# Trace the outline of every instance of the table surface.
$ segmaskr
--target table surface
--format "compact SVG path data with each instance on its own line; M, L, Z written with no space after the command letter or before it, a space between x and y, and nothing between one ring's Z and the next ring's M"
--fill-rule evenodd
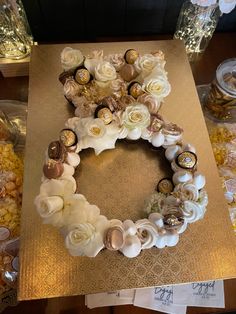
M84 307L82 297L67 297L67 298L33 301L27 302L23 302L16 308L10 308L4 312L7 313L29 313L33 310L37 313L74 313L79 311L85 313L114 313L120 313L128 311L131 313L150 313L153 311L132 307L134 306L121 306L113 308L106 308L94 310L89 310ZM235 33L229 34L218 34L214 35L212 40L203 57L192 65L192 70L196 84L209 83L214 76L215 70L219 63L226 58L235 57L236 47ZM27 100L28 78L26 77L20 77L16 78L10 78L6 79L0 78L0 99L15 99L25 101ZM226 304L226 311L236 310L236 298L234 297L236 293L236 280L225 280ZM189 308L187 313L219 313L224 311L220 309ZM147 38L151 40L155 38Z

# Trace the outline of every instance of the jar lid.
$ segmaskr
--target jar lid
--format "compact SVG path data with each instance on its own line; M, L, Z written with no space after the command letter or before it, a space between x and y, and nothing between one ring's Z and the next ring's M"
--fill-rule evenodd
M231 96L235 98L236 96L236 58L232 58L224 61L219 65L216 71L216 79L219 86L222 89L226 92Z

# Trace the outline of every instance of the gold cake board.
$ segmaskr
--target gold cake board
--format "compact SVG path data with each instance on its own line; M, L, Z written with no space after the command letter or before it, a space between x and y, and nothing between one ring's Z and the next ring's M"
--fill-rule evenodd
M79 48L85 55L95 49L103 49L105 55L117 52L123 53L130 48L136 49L142 54L161 49L165 54L167 63L166 68L172 89L161 110L164 118L181 126L184 130L184 140L196 146L199 163L199 171L206 175L209 198L209 205L204 219L189 226L187 231L181 235L178 245L172 248L144 250L137 258L129 259L118 253L104 250L95 258L79 257L71 257L65 248L63 240L57 229L43 224L34 207L34 198L38 194L46 148L51 141L57 139L59 132L64 126L65 122L73 113L73 108L66 103L58 76L61 72L60 57L61 50L68 45L53 45L33 47L30 66L30 78L25 166L24 190L21 231L20 270L18 299L23 300L93 293L124 289L218 279L232 278L236 276L236 243L231 224L218 173L200 106L192 75L183 44L179 41L172 40L168 41L74 44L69 46ZM107 151L96 157L90 149L81 153L82 161L77 173L80 191L88 198L89 202L97 204L108 218L135 219L140 217L144 199L154 191L156 184L170 166L164 160L162 150L151 151L147 144L126 144L120 141L115 150Z

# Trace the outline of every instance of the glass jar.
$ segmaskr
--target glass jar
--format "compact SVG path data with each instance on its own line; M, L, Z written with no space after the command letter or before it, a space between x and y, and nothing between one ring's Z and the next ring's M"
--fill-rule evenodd
M226 60L219 65L217 69L215 78L212 83L208 94L204 102L204 108L207 116L218 122L236 122L236 58Z
M221 12L219 8L218 3L208 6L202 6L194 4L190 1L184 2L182 7L178 18L176 30L174 36L175 39L180 39L184 41L185 47L190 60L192 60L199 54L204 52L214 32L218 22Z
M33 42L25 12L22 4L21 0L0 0L0 57L3 57L13 59L20 59L26 57L30 52L31 46Z

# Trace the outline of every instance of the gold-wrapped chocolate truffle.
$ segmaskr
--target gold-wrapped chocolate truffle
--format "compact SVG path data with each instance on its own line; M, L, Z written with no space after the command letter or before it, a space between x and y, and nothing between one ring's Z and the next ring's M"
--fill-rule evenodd
M172 183L171 179L167 178L164 178L160 180L157 185L157 190L162 193L166 194L170 194L173 191L174 187L173 183Z
M104 123L106 125L112 122L113 118L113 115L111 111L107 106L103 105L100 105L96 108L95 113L95 118L97 118L101 119Z
M81 68L83 69L78 69L75 74L75 79L79 84L84 85L88 83L90 81L91 77L89 71L87 69Z
M128 87L128 91L129 95L130 95L136 99L144 93L144 92L141 85L137 82L132 82Z
M77 134L76 136L75 132L70 129L63 129L62 131L61 129L60 135L59 137L61 142L66 148L76 145L78 141Z
M176 164L180 167L184 169L193 169L195 166L197 162L197 155L190 151L185 151L181 153L176 157Z
M125 61L129 64L134 64L134 63L137 59L139 57L139 53L134 49L130 49L126 51L124 57Z

